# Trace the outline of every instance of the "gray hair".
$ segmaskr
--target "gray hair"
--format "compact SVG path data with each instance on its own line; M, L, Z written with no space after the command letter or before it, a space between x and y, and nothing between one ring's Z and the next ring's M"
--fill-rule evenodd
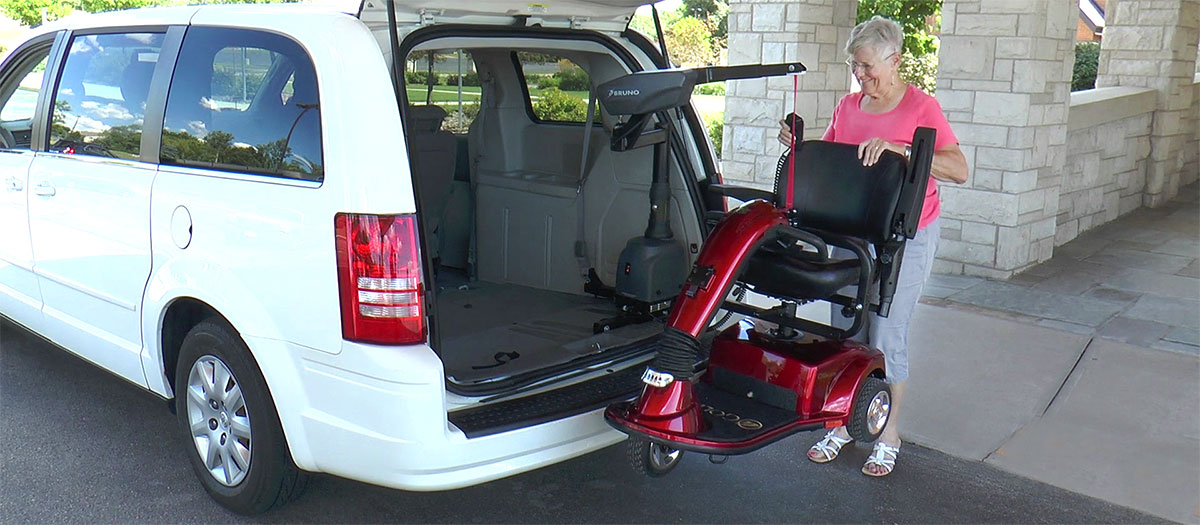
M903 31L900 25L893 20L876 15L870 19L859 24L852 29L845 46L846 53L852 55L862 48L872 48L881 53L901 52L904 38Z

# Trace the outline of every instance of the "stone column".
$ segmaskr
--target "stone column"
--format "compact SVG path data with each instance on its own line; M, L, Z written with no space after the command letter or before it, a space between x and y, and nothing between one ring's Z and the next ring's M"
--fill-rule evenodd
M1180 186L1197 180L1197 174L1189 164L1199 146L1196 141L1195 101L1192 87L1196 69L1198 35L1200 31L1200 0L1109 0L1106 9L1106 27L1102 38L1096 87L1132 86L1156 89L1159 94L1150 137L1151 147L1143 204L1150 207L1158 206L1176 195Z
M943 238L934 272L1006 278L1027 267L1050 258L1053 250L1060 182L1064 172L1073 48L1078 10L1075 0L945 0L943 4L938 83L936 94L965 152L971 175L966 185L941 184Z
M805 120L805 137L819 137L827 127L837 100L849 90L850 78L842 50L855 21L857 2L849 0L799 0L787 1L731 0L729 17L729 65L801 61L809 70L799 77L799 91L793 103L793 77L730 81L727 85L722 161L722 170L725 180L769 189L773 182L776 163L784 148L777 140L779 121L785 114L793 111Z

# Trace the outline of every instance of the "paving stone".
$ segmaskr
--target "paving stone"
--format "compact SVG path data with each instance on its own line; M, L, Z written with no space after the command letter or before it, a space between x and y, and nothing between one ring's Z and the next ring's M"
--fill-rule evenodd
M1007 283L1025 287L1032 287L1046 280L1049 276L1042 276L1034 275L1024 272L1023 273L1017 274L1006 280Z
M986 279L980 277L956 275L931 274L925 286L933 285L958 290L962 290L986 281Z
M1113 242L1114 238L1106 237L1100 231L1092 230L1061 246L1055 248L1053 256L1058 257L1062 256L1074 258L1086 258L1098 252Z
M1035 323L1039 326L1068 332L1081 335L1093 335L1096 331L1095 327L1082 325L1049 319L1040 319Z
M1130 308L1123 315L1130 318L1153 321L1177 327L1200 328L1200 300L1165 297L1146 295L1141 298Z
M1196 346L1169 341L1164 339L1156 342L1150 346L1151 348L1164 351L1181 354L1200 357L1200 346Z
M1190 258L1173 255L1155 253L1111 247L1107 247L1097 253L1085 259L1084 261L1125 268L1149 270L1172 274L1183 269L1191 262Z
M1043 280L1032 286L1033 289L1053 293L1076 296L1080 295L1096 286L1103 278L1091 273L1079 271L1063 271L1058 274Z
M1194 299L1200 296L1200 279L1196 278L1177 275L1172 275L1142 270L1130 270L1124 273L1102 280L1100 284L1105 287L1132 292L1185 299Z
M922 296L927 297L943 299L962 290L959 289L935 285L927 282L922 291Z
M1160 339L1170 331L1172 327L1158 322L1119 316L1104 324L1097 332L1098 336L1134 345L1147 347Z
M950 300L983 307L1020 313L1026 315L1056 320L1089 326L1099 326L1120 311L1122 307L1113 303L1039 291L1005 283L989 281L950 296Z
M1193 262L1175 275L1177 275L1189 277L1200 278L1200 258L1192 261Z
M1121 223L1109 223L1113 225L1110 230L1105 235L1114 242L1119 241L1129 241L1154 246L1163 244L1171 240L1173 236L1171 231L1164 231L1142 227L1138 227ZM1161 223L1156 222L1155 226L1161 226Z
M1174 327L1162 338L1168 341L1200 347L1200 329L1184 327Z
M1195 239L1185 238L1182 235L1152 249L1153 252L1196 258L1200 258L1200 242Z
M1116 303L1135 303L1141 296L1141 294L1099 286L1084 293L1083 297L1091 298Z

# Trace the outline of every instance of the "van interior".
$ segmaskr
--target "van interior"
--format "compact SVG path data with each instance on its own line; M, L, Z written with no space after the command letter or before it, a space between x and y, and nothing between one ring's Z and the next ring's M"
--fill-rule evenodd
M596 103L590 128L587 108L596 85L630 72L631 68L602 43L589 40L472 37L432 39L412 47L405 56L405 120L425 247L433 313L431 343L443 359L449 388L461 393L492 394L573 370L650 354L654 337L662 331L662 321L650 317L597 333L596 324L621 312L613 298L584 292L589 270L608 287L617 279L618 259L628 240L646 232L654 151L649 147L617 152L610 147L610 134L617 120ZM689 248L691 263L702 239L701 203L695 198L696 176L680 167L678 146L670 159L671 205L670 224L675 237Z

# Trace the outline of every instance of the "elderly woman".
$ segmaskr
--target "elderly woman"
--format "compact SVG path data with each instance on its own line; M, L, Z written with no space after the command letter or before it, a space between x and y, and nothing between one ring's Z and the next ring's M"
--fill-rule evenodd
M939 203L938 181L964 183L968 176L968 165L937 100L899 78L903 34L899 25L888 19L877 16L854 27L844 50L850 55L847 63L861 86L861 91L841 97L822 140L858 145L858 155L865 166L875 164L885 150L908 156L915 127L931 127L937 131L931 174L916 237L907 243L890 315L885 318L871 313L860 335L885 354L888 381L892 391L890 419L862 470L863 474L882 477L893 470L901 442L897 430L908 372L907 336L911 317L931 268L939 239ZM841 448L852 440L844 426L832 430L808 451L809 460L825 463L836 458ZM791 134L785 122L778 139L785 144L790 144Z

